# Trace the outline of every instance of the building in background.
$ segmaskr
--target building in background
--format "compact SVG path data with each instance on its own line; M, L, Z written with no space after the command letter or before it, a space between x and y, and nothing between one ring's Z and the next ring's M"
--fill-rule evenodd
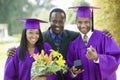
M6 40L8 37L8 24L0 24L0 42L2 40Z

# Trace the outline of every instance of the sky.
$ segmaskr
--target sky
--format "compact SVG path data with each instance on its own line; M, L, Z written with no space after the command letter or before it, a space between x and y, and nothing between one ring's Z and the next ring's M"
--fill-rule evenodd
M73 4L71 3L75 0L52 0L52 4L56 5L56 6L65 10ZM35 0L28 0L28 1L34 3L32 4L36 4ZM92 0L86 0L84 1L90 2Z
M72 5L73 0L53 0L52 3L53 4L60 8L65 9L66 9L70 6Z
M73 1L75 0L52 0L52 3L56 5L57 5L57 7L64 9L64 10L71 6ZM84 1L90 2L92 0L86 0Z

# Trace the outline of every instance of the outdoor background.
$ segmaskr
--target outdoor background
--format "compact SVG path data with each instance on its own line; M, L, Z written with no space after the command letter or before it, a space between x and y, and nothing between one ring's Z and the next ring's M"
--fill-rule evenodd
M66 13L67 17L65 29L67 29L77 31L77 29L75 23L75 10L69 9L68 8L68 7L75 6L79 6L84 0L0 0L0 80L3 80L4 70L5 61L7 57L7 50L12 47L17 47L19 44L23 27L23 23L16 20L18 18L28 18L28 17L41 19L45 20L49 22L49 14L52 9L56 7L62 8ZM94 27L101 30L105 29L109 30L112 34L114 39L115 39L119 46L120 46L120 14L120 4L119 6L120 0L85 0L88 3L84 3L87 4L89 3L90 5L100 7L100 9L94 10ZM47 24L41 24L41 30L44 31L48 29L49 25L49 23ZM118 75L120 75L120 68L117 71L117 76L117 80L120 80L120 76L119 77Z

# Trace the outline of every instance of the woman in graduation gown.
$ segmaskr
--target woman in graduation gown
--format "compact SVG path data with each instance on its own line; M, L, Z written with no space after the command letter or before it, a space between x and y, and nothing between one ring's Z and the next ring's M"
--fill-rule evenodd
M21 39L20 46L18 46L16 50L16 54L12 57L8 57L6 61L5 68L4 76L4 80L31 80L31 68L32 64L35 60L33 58L34 54L40 54L42 49L43 51L44 49L45 53L49 54L50 52L51 46L47 43L43 43L42 33L41 32L39 23L46 23L46 21L38 20L40 19L28 18L20 18L22 19L17 19L26 23L24 25L24 30L23 30ZM54 80L55 78L55 76L54 75L50 75L43 78L45 79L42 80Z

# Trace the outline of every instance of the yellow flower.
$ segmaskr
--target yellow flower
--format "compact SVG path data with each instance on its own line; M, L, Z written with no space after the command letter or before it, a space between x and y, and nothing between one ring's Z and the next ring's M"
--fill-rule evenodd
M51 50L50 56L51 55L54 57L59 57L59 54L61 54L57 51Z
M45 54L44 58L45 62L45 64L47 64L51 62L52 60L52 56L48 56L48 54Z
M35 61L38 61L44 58L44 49L43 51L42 49L41 54L33 54L33 57Z
M65 66L65 61L62 56L62 54L58 59L57 61L56 59L56 63L61 66Z
M51 73L55 73L60 70L64 71L63 72L63 73L67 71L68 69L66 65L65 64L65 60L63 58L62 54L57 51L51 50L51 51L50 55L46 54L45 54L44 50L41 50L41 54L40 55L38 54L34 54L33 58L37 61L33 62L32 66L31 73L32 76L45 75Z
M44 57L45 53L44 54L44 50L41 50L41 55L40 53L41 57Z

